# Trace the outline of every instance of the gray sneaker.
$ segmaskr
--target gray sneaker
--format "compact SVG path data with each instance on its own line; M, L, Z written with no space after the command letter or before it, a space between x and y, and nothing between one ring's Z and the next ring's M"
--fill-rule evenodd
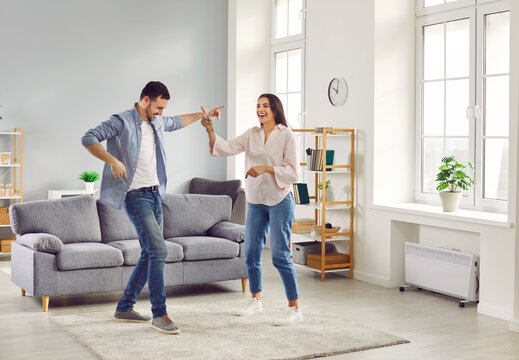
M143 315L140 314L133 309L124 312L120 312L116 310L114 316L114 320L119 321L132 322L136 322L140 323L145 322L151 320L151 317Z
M167 316L169 315L165 315L161 317L157 317L153 318L152 324L151 328L152 328L162 333L167 334L179 334L180 330L176 327L172 320Z

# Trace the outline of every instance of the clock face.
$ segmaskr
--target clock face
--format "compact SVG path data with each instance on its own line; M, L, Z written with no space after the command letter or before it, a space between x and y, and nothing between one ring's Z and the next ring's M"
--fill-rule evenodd
M348 87L346 82L344 78L339 77L337 78L333 78L330 83L328 89L328 97L331 104L335 106L340 106L344 105L347 99L348 95Z

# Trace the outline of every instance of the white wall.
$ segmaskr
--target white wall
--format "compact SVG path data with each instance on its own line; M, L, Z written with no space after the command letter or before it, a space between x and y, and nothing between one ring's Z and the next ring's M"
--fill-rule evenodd
M228 32L229 44L228 57L229 61L228 76L228 114L229 118L227 131L227 135L229 139L242 134L249 128L258 124L255 110L258 96L263 93L270 92L270 50L271 0L229 0L229 25ZM227 179L244 179L245 172L244 165L244 154L227 158Z
M498 225L469 223L462 219L443 219L424 213L386 209L370 205L364 220L367 231L364 238L357 240L356 253L357 257L356 278L389 287L397 286L403 282L403 250L405 241L411 241L432 245L445 246L480 255L480 300L478 312L508 320L513 317L515 255L516 231L505 223ZM373 203L399 204L412 200L415 149L414 142L414 101L415 97L414 74L414 4L399 1L375 0L375 89L374 150L373 168L374 176ZM514 221L516 202L516 179L514 175L510 181L511 188L509 206L510 221ZM511 133L511 170L516 169L517 156L512 149L516 143L516 135ZM517 118L511 117L511 128L516 130ZM408 169L400 166L400 161L408 165Z
M511 121L510 132L511 135L510 154L516 154L515 159L515 165L512 159L511 162L515 169L511 168L510 174L511 186L510 197L517 199L518 190L519 168L519 158L517 155L518 150L519 128L519 33L519 0L513 0L511 3L511 55L510 64L511 68L510 87L510 116L513 121ZM515 231L515 248L514 289L514 318L509 327L514 331L519 332L519 232ZM508 211L515 220L515 224L519 224L519 217L518 204L516 200L515 206Z
M5 108L0 126L0 131L20 127L24 128L24 200L47 198L47 189L75 189L83 186L77 177L83 169L102 171L102 163L94 158L81 146L80 139L85 131L105 120L112 114L130 108L138 98L143 87L149 80L160 80L167 85L172 96L165 114L178 114L198 111L201 104L209 107L226 103L227 83L227 0L122 1L118 0L96 0L84 2L60 0L42 2L37 0L12 1L0 0L0 102ZM225 180L225 160L209 158L207 146L207 135L199 124L190 127L167 136L168 172L168 192L185 192L190 178L197 176ZM219 133L225 136L227 121L225 117L216 127Z

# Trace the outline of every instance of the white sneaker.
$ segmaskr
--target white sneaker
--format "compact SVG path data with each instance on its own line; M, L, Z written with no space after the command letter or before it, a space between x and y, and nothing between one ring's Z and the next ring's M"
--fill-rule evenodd
M276 320L275 319L274 325L279 326L283 326L292 325L298 322L304 321L303 320L302 311L299 309L294 308L296 307L289 307L287 311L283 314L284 315Z
M236 311L235 315L240 316L249 316L263 311L262 303L261 300L257 300L256 298L252 298L246 306L245 306L240 310Z

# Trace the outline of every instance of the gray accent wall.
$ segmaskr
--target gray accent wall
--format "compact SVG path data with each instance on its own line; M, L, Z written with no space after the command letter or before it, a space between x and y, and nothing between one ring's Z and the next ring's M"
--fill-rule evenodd
M208 107L227 103L227 0L172 0L168 1L102 0L85 1L53 0L48 1L32 0L11 1L0 0L0 98L1 112L0 131L12 130L15 126L23 128L24 157L23 180L25 201L47 198L48 189L80 189L84 187L78 176L82 170L102 171L102 163L90 155L81 145L80 139L85 131L105 120L112 114L128 109L136 102L144 85L151 80L158 80L167 84L172 97L164 114L169 115L197 112L201 105ZM187 192L189 180L193 177L203 177L219 180L226 180L226 160L209 157L207 134L198 122L186 128L168 135L166 141L168 160L168 193ZM216 125L216 132L225 138L227 125L225 108L222 119ZM4 137L0 137L0 151L10 151L12 144Z

